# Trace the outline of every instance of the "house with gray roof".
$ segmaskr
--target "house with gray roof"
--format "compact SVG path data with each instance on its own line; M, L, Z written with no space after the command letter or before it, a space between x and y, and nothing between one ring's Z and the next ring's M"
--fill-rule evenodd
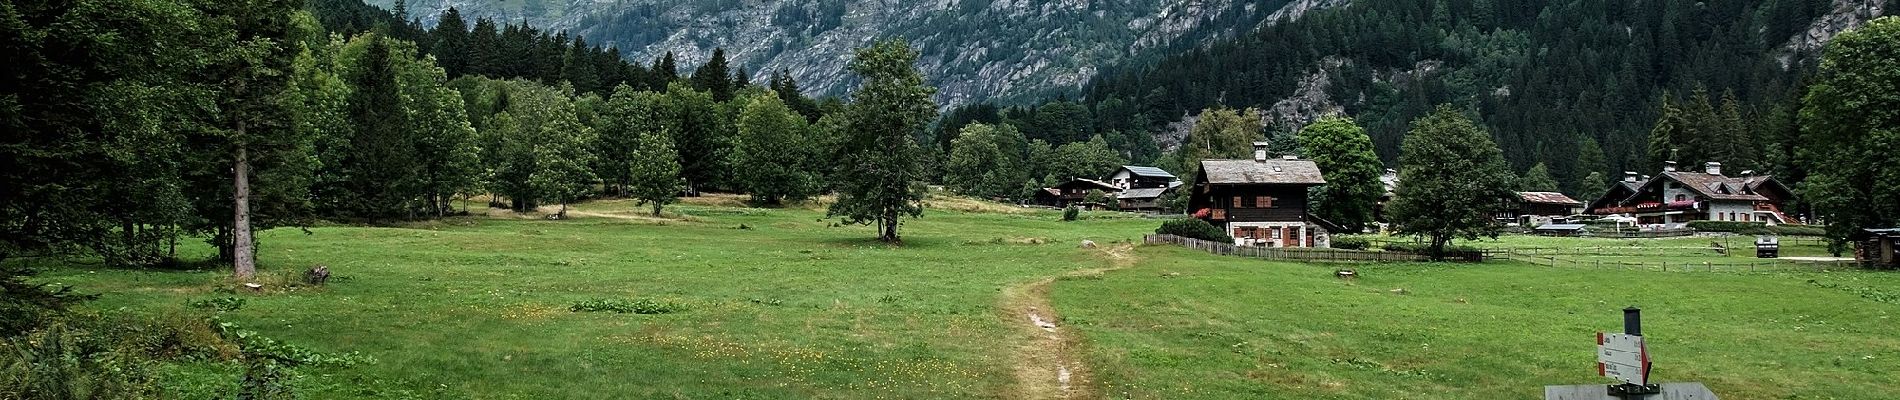
M1641 224L1676 226L1699 220L1793 224L1800 223L1782 212L1782 205L1792 198L1792 192L1772 177L1747 171L1738 177L1724 176L1720 162L1708 162L1702 171L1679 171L1674 162L1666 162L1662 173L1631 187L1628 177L1617 187L1612 187L1606 197L1623 196L1619 201L1600 199L1592 203L1592 213L1603 215L1627 214L1636 217Z
M1118 188L1119 192L1116 196L1120 209L1131 211L1150 211L1163 209L1164 205L1159 203L1159 197L1184 184L1172 174L1159 168L1143 166L1123 166L1107 178L1107 183Z
M1189 191L1189 210L1192 215L1221 228L1235 238L1236 245L1275 247L1330 247L1330 233L1341 230L1336 225L1308 213L1308 189L1327 183L1315 162L1290 156L1279 158L1267 158L1266 142L1256 142L1254 159L1234 160L1205 160L1191 185L1183 188Z

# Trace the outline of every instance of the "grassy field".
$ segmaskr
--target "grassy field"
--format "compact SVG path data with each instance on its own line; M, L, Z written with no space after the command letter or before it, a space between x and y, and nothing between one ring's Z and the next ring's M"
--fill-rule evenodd
M1593 383L1592 332L1618 328L1618 309L1634 303L1646 307L1660 379L1706 381L1726 398L1900 398L1900 328L1894 319L1900 276L1874 272L1668 273L1538 267L1523 263L1358 265L1365 278L1349 283L1330 277L1335 265L1317 266L1225 258L1169 247L1126 245L1159 222L1104 213L1079 222L1059 222L1059 213L953 199L936 201L924 218L906 222L902 248L876 244L870 227L834 225L813 208L752 209L729 198L702 198L654 220L624 200L582 204L563 222L497 213L400 227L328 227L264 232L261 260L266 274L291 274L321 263L337 274L328 288L240 295L246 304L220 317L277 339L335 355L355 352L375 361L351 367L308 368L296 385L307 398L1046 398L1058 395L1086 398L1534 398L1543 384ZM230 296L215 289L229 286L222 271L109 270L83 263L44 266L39 279L105 295L90 308L161 314L193 300ZM234 366L222 363L186 363L169 369L169 386L186 398L235 391ZM655 315L569 311L575 303L598 300L672 305L674 312ZM1595 247L1575 239L1506 238L1523 247ZM1039 331L1028 315L1047 318L1060 328ZM1057 383L1058 367L1074 374L1072 382ZM1693 244L1641 242L1664 250ZM1082 239L1103 243L1102 249L1079 249Z
M1108 393L1137 398L1282 398L1479 399L1540 398L1543 385L1598 383L1594 368L1594 331L1621 331L1621 307L1642 306L1658 381L1703 381L1725 399L1883 399L1900 398L1900 276L1874 272L1689 273L1585 270L1505 264L1394 264L1357 267L1360 278L1349 282L1333 277L1334 267L1220 258L1178 248L1144 247L1140 267L1111 272L1096 278L1064 280L1054 287L1054 304L1088 340L1091 359Z

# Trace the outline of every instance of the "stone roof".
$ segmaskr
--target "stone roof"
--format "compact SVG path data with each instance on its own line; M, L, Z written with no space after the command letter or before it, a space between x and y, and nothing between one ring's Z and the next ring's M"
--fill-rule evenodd
M1686 188L1701 196L1716 200L1767 201L1767 198L1758 194L1751 194L1755 186L1759 187L1760 183L1752 183L1742 178L1735 178L1701 172L1674 171L1663 173L1661 177L1666 177L1681 183ZM1766 177L1757 177L1752 179L1766 181Z
M1206 160L1201 163L1202 173L1210 184L1277 184L1300 185L1322 185L1326 183L1320 170L1313 161L1296 159L1269 159L1264 161L1250 160Z
M1543 204L1550 204L1576 206L1584 205L1582 202L1575 200L1561 193L1553 192L1518 192L1518 194L1526 203Z
M1136 189L1129 189L1122 192L1116 197L1119 199L1150 199L1157 198L1172 188L1138 188Z
M1081 178L1059 184L1053 187L1059 189L1078 187L1093 189L1097 189L1109 192L1119 191L1120 189L1107 183L1092 179Z
M1144 166L1123 166L1120 168L1130 171L1131 175L1146 177L1157 177L1174 179L1175 176L1168 172L1159 168Z

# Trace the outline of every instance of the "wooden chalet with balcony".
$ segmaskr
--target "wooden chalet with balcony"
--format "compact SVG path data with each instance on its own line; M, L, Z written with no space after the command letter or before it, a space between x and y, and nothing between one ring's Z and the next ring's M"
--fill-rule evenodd
M1190 191L1189 208L1195 217L1207 221L1232 235L1237 245L1273 247L1330 247L1330 232L1340 231L1337 226L1308 213L1308 188L1326 184L1320 170L1314 162L1291 157L1267 159L1264 142L1256 142L1254 159L1247 160L1204 160L1192 185L1186 188Z
M1591 213L1602 215L1628 215L1636 217L1639 224L1677 226L1699 220L1796 224L1800 223L1781 212L1781 206L1792 197L1792 192L1770 176L1755 176L1749 170L1740 177L1730 177L1722 174L1721 163L1708 162L1702 172L1678 171L1674 162L1667 162L1661 174L1638 183L1627 177L1604 196L1591 203Z
M1151 211L1163 209L1165 205L1159 203L1160 197L1183 184L1175 176L1160 168L1141 166L1124 166L1109 176L1107 183L1118 188L1119 192L1114 196L1120 208L1125 211Z

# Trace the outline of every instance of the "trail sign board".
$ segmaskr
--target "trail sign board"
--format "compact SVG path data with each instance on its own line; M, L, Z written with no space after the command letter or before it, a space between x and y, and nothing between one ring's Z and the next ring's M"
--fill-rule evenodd
M1624 383L1641 386L1648 384L1649 357L1642 336L1619 333L1599 333L1597 339L1598 347L1597 351L1599 375L1619 380Z

